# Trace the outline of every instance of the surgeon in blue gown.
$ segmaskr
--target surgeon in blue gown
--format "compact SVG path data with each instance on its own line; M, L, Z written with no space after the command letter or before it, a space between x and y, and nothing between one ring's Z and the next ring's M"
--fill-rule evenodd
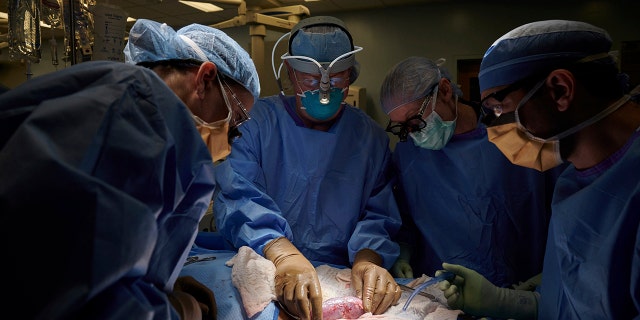
M460 265L444 264L443 268L459 275L451 282L440 283L450 305L461 308L467 313L519 319L640 319L640 169L640 86L630 90L628 76L619 72L615 58L609 54L613 42L605 30L581 21L547 20L529 23L518 27L499 38L486 52L481 64L479 76L481 93L485 107L503 112L489 127L489 139L515 164L547 170L567 161L569 165L557 180L552 201L552 212L542 274L542 281L536 292L497 288L473 270Z
M104 61L82 63L55 73L37 77L0 96L0 168L0 206L2 231L2 251L10 260L5 284L13 289L8 301L30 305L20 311L21 318L38 319L71 319L132 318L177 319L178 315L169 302L169 295L197 229L198 221L207 209L214 185L211 158L194 125L189 111L161 79L148 69Z
M365 310L378 314L397 302L401 292L388 270L397 258L399 247L392 239L400 227L400 216L392 193L389 140L383 129L363 111L345 103L348 87L358 77L355 53L362 48L354 46L351 37L341 20L321 16L304 19L293 28L289 38L289 52L282 57L296 96L278 95L259 99L251 111L252 120L241 127L242 139L235 140L230 157L220 165L231 169L217 171L216 181L222 189L214 204L215 223L222 235L234 247L248 246L276 264L276 296L288 312L304 319L321 318L321 293L317 277L311 261L352 267L352 284L364 301ZM323 104L320 99L329 98L329 104Z
M234 92L249 104L259 89L255 69L247 53L234 41L219 30L200 25L189 25L176 32L166 25L146 20L137 20L147 34L162 30L164 35L174 35L165 41L138 43L137 49L144 48L147 57L154 56L161 72L124 63L102 61L84 62L53 73L38 76L0 96L0 203L1 249L6 256L4 285L12 291L3 299L5 307L25 306L16 311L20 319L216 319L215 293L192 277L181 277L180 273L196 235L199 221L209 206L214 192L214 167L210 144L204 144L197 119L213 123L212 128L226 128L237 123L239 111L223 97ZM228 148L230 133L226 130L211 130L211 141L217 141L223 149ZM209 44L215 39L215 45L201 46L204 40ZM224 73L226 85L219 82Z
M406 260L416 275L425 274L432 276L442 267L442 262L462 264L475 270L499 287L509 287L532 278L541 272L550 213L551 195L559 170L543 172L511 164L487 138L486 126L481 121L482 112L478 104L463 99L461 92L444 67L425 57L414 56L403 59L390 69L382 82L380 99L382 110L391 118L387 130L401 137L393 152L394 163L398 171L397 199L407 216L402 222L410 232L400 233L405 238L400 242L410 247L410 259L405 253L395 266Z

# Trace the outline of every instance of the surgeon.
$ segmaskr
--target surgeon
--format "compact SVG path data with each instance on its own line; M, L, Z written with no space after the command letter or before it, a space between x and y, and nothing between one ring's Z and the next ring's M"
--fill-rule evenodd
M222 165L229 165L231 170L217 171L216 180L222 190L214 202L215 221L222 235L235 247L248 246L274 263L276 267L276 297L286 312L302 319L320 319L322 315L322 294L314 263L326 263L351 267L352 283L357 295L362 298L365 311L380 314L399 301L401 290L388 271L398 256L399 246L392 240L401 225L398 209L392 193L389 140L383 129L362 111L344 102L349 86L357 79L358 71L355 55L361 48L353 45L352 37L342 21L333 17L318 16L301 20L288 35L289 50L281 57L296 94L292 96L278 95L259 99L251 111L252 120L241 127L242 137L234 142L231 154Z
M626 75L619 73L616 60L609 54L612 44L609 34L601 28L579 21L548 20L529 23L516 28L496 40L484 54L479 73L479 82L484 106L501 114L488 129L488 137L513 164L545 171L566 162L570 164L559 178L555 188L541 283L535 293L495 287L476 271L457 264L443 264L444 269L457 273L454 281L440 283L449 304L470 314L519 319L638 319L640 315L640 198L640 121L639 86L630 92Z
M166 25L138 20L146 26L144 32L154 32L153 26L159 26L168 37L143 48L149 55L183 67L164 71L162 79L150 69L118 62L100 61L84 62L59 71L34 78L0 96L0 224L3 228L1 250L9 257L4 284L12 289L5 301L7 305L28 305L19 311L21 319L213 319L217 318L214 292L192 277L178 277L195 237L200 219L208 207L214 191L214 166L210 151L197 128L198 118L225 127L231 122L238 125L237 107L223 97L234 92L247 107L258 90L256 71L247 53L220 31L205 26L191 25L174 34ZM214 130L212 140L226 148L229 136L226 130ZM233 91L223 87L226 81Z
M220 30L199 24L192 24L176 31L166 24L146 19L138 19L131 28L128 40L124 50L125 62L146 67L155 71L189 107L197 128L209 149L214 161L222 160L230 153L232 140L241 135L237 127L251 118L248 113L259 96L260 88L258 75L252 60L246 51L234 40ZM227 108L215 108L211 106L223 102ZM225 141L225 133L228 137Z
M393 154L393 161L398 171L397 199L407 218L403 219L404 226L410 231L400 233L404 238L400 242L409 246L404 252L412 252L411 256L403 255L394 266L402 271L402 263L407 264L415 274L433 275L445 261L464 265L474 269L498 287L509 287L526 281L541 272L550 211L550 200L557 171L541 172L511 164L487 138L487 127L481 122L483 114L477 102L473 103L462 98L462 93L443 66L425 57L412 56L402 60L389 70L381 85L380 105L390 119L386 130L400 137Z

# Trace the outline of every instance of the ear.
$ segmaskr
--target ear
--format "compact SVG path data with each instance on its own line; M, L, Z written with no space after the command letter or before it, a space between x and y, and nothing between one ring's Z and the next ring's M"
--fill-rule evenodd
M569 70L563 69L557 69L552 71L547 78L545 85L547 86L552 98L555 102L559 111L566 111L573 101L576 87L576 81L574 76Z
M207 61L200 66L195 79L196 85L196 93L200 99L204 99L207 86L207 84L215 80L217 73L217 67L214 63Z
M451 82L446 78L441 78L438 85L439 90L438 97L443 96L441 97L447 98L447 100L451 99L453 93L453 89L451 87Z

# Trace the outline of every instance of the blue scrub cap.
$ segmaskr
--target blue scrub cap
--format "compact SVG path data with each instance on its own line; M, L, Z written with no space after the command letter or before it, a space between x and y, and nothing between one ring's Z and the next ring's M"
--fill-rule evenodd
M612 41L608 33L604 30L584 22L563 20L547 20L529 23L516 28L502 36L493 43L486 52L482 60L479 73L479 79L480 91L513 83L541 71L564 67L592 56L607 55L611 48Z
M413 101L423 98L430 94L438 84L441 78L445 78L451 81L451 77L448 71L439 65L444 64L444 59L440 59L436 62L424 57L413 56L402 60L389 70L382 83L380 93L380 103L383 111L388 115L395 109ZM462 96L462 92L459 87L452 82L451 86L455 95Z
M321 16L304 19L292 29L291 36L289 40L289 51L291 55L296 55L310 57L321 63L327 63L332 61L339 56L353 50L354 49L351 36L344 25L341 20L333 17ZM323 32L323 31L308 31L304 29L313 26L320 26L325 25L331 28Z
M325 67L335 59L342 55L354 50L353 40L351 35L344 24L340 19L329 16L317 16L304 19L294 26L290 33L289 44L289 55L294 56L303 56L311 58L315 60ZM352 55L341 59L351 61L347 67L352 67L350 78L350 83L354 83L359 74L359 64ZM336 67L331 69L338 72L347 68Z
M145 62L154 62L166 60L185 60L194 59L200 61L209 61L215 64L219 72L241 84L253 95L256 100L259 98L260 90L259 78L255 66L248 53L234 40L222 31L211 27L198 24L192 24L175 31L166 24L146 19L138 19L132 27L129 33L129 39L124 50L125 62L132 64L137 64Z

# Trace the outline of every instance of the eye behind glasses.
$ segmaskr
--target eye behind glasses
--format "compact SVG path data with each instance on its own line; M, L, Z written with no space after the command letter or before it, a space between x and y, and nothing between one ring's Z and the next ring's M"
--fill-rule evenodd
M503 113L503 108L502 101L510 94L515 91L526 87L531 86L537 82L543 76L541 75L546 73L541 73L517 81L502 89L494 92L488 95L484 98L480 102L483 108L491 112L495 115L495 118L499 118Z
M232 113L235 109L239 109L240 112L234 112L232 116L231 124L237 127L247 121L251 119L250 115L244 105L233 91L229 85L224 75L220 74L223 85L230 94L234 103L235 103L237 108L232 108Z
M320 79L314 78L305 78L307 79L300 80L298 81L299 85L309 88L318 89L320 86ZM343 77L334 77L330 78L330 85L333 87L343 87L345 84L347 79Z

